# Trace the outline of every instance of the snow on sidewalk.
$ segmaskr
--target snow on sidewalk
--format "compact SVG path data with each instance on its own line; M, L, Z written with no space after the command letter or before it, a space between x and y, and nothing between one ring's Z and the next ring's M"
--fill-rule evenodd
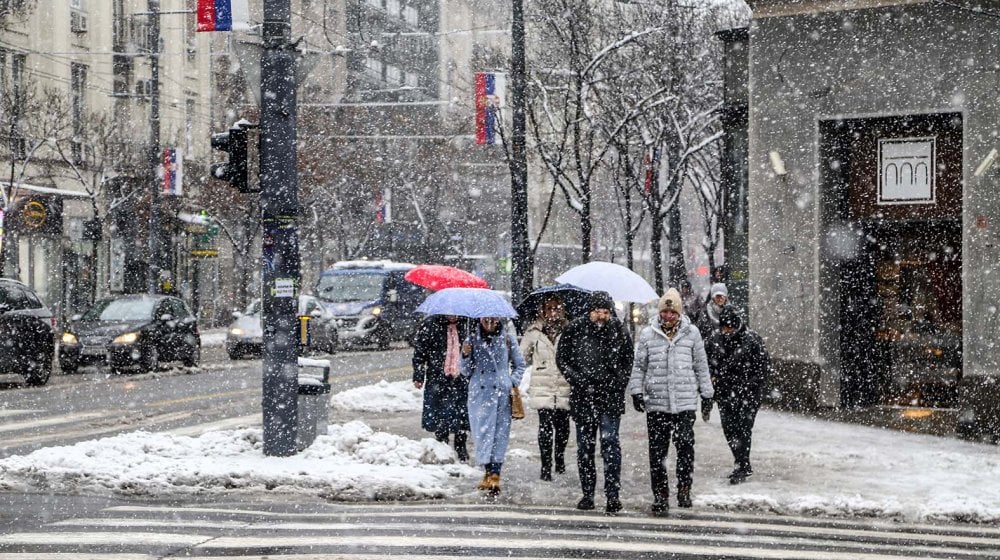
M361 421L334 424L305 451L289 458L263 457L259 428L211 432L198 437L138 432L61 447L54 447L0 460L0 490L145 495L248 493L290 493L340 500L469 498L480 470L457 462L452 449L429 438L414 439L374 430ZM744 484L732 486L725 477L732 460L715 412L711 422L696 421L695 508L770 512L783 514L875 517L911 521L955 521L993 523L1000 521L1000 455L996 446L815 419L790 413L761 410L755 430L753 456L755 474ZM505 471L511 503L572 505L580 491L570 442L568 472L553 482L539 482L534 425L531 419L516 423ZM419 393L407 382L373 384L332 396L331 405L349 417L357 410L398 417L396 423L410 426L409 435L423 432L411 426L419 416ZM623 499L632 511L648 510L649 491L644 418L630 410L622 422Z

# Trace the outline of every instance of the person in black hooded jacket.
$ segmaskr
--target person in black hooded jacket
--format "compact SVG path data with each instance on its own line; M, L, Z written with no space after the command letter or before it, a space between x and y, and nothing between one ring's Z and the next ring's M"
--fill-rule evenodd
M770 365L769 355L760 336L747 327L738 309L727 304L719 313L720 328L710 338L706 346L709 363L713 372L714 400L718 403L723 431L734 458L736 467L729 477L731 484L738 484L745 481L753 472L750 461L752 434L756 415L765 393Z
M594 494L596 483L595 448L598 432L600 433L601 453L604 465L604 487L607 513L617 513L622 507L619 498L621 462L619 431L620 418L625 412L624 397L630 374L634 350L631 338L622 322L614 315L612 298L605 292L595 292L590 296L590 313L573 321L565 328L557 348L556 361L559 369L570 384L570 409L576 427L578 467L583 496L577 505L578 509L588 510L594 508Z

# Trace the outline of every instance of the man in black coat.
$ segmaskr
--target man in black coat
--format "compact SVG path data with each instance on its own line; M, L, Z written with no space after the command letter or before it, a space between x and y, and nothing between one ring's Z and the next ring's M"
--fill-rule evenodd
M769 355L760 336L748 328L739 311L731 305L726 305L719 314L720 329L712 335L706 347L710 366L713 372L714 400L718 403L723 431L734 457L736 467L729 476L731 485L744 482L753 472L750 461L752 433L756 415L765 393L770 365Z
M570 404L572 417L576 425L578 467L583 496L577 505L578 509L593 510L596 481L595 448L597 436L600 432L601 453L604 465L604 487L607 513L616 513L622 508L619 496L620 487L621 455L619 432L620 417L625 413L624 395L630 374L634 350L631 339L623 323L614 315L612 298L605 292L594 292L590 298L590 311L588 315L574 320L564 330L557 349L556 364L571 386Z
M466 446L469 421L467 404L468 392L468 380L459 374L457 361L453 365L454 372L449 375L447 363L449 336L454 347L454 359L459 361L461 341L465 339L467 333L466 322L454 316L434 316L423 319L413 340L414 351L412 361L414 387L425 390L421 425L424 429L433 433L438 441L448 443L450 435L454 433L454 447L460 461L467 461L469 457Z

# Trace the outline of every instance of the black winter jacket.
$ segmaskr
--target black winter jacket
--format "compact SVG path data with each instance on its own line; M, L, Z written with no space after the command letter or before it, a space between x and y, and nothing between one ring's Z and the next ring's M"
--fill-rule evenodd
M720 401L744 400L755 407L759 407L765 393L770 365L769 355L762 340L759 335L743 326L740 330L729 335L716 331L709 339L706 348L713 385L715 390L714 399Z
M573 419L592 419L601 414L622 415L625 411L624 396L632 365L634 350L631 338L622 322L614 317L600 329L586 315L573 321L566 327L559 341L556 358L557 366L571 386L570 406Z

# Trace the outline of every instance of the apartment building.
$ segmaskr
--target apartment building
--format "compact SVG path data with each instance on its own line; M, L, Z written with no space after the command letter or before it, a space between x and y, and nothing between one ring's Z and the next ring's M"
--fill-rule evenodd
M164 248L172 247L175 235L185 235L175 216L189 209L187 199L197 188L198 171L186 174L181 196L151 194L162 185L151 162L160 159L163 147L177 150L189 168L199 169L206 161L213 93L209 36L195 33L195 0L8 0L0 3L0 177L6 221L4 275L18 278L35 288L62 319L75 313L99 295L145 288L149 261L148 225L153 199L163 228ZM165 250L162 259L165 274L174 274L177 263L172 251ZM151 44L152 29L159 31L159 45Z

